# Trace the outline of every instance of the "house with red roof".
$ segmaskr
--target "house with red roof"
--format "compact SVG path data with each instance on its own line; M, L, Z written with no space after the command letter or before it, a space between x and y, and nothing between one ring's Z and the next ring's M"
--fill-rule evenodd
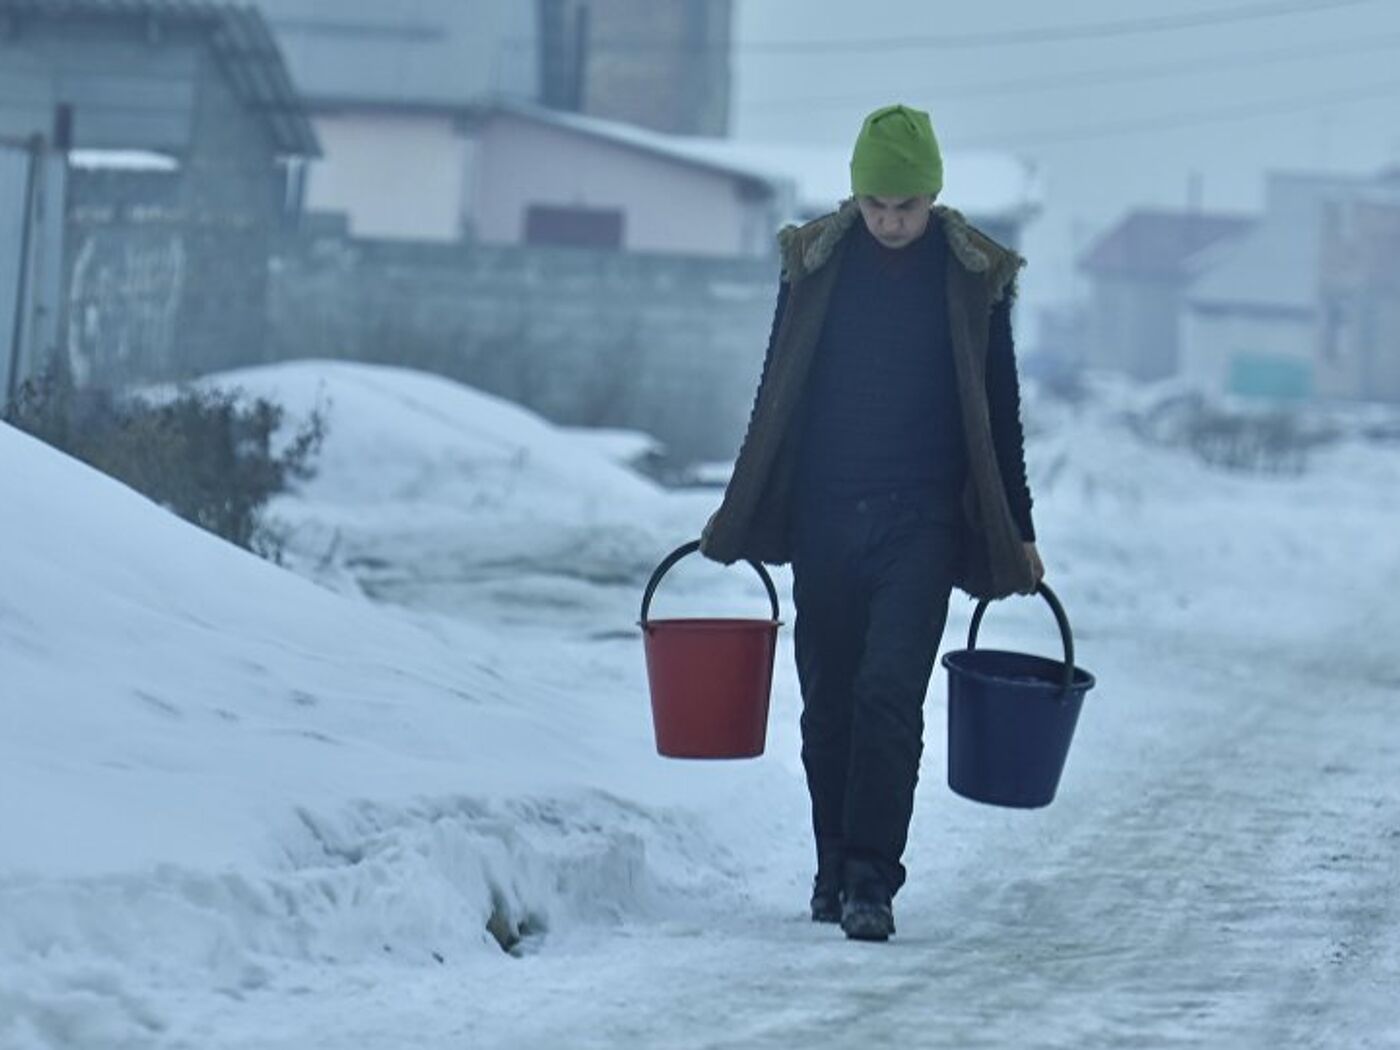
M1084 362L1090 366L1120 372L1147 382L1176 375L1181 367L1181 319L1187 291L1214 251L1246 235L1255 223L1250 217L1193 210L1181 211L1143 209L1132 211L1099 236L1080 257L1079 268L1089 279L1092 289Z

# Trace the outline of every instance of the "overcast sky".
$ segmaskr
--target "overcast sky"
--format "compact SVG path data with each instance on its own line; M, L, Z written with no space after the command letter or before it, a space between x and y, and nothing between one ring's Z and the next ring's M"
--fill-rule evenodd
M1199 176L1207 210L1255 210L1262 205L1263 175L1269 169L1370 173L1400 162L1400 5L1396 0L1132 0L1006 0L985 4L898 0L735 0L736 57L733 132L737 138L850 143L869 109L896 100L930 110L951 164L959 148L1000 148L1036 163L1045 187L1046 209L1028 231L1023 302L1032 306L1083 290L1072 265L1077 247L1132 206L1186 206L1192 172ZM1195 20L1205 24L1132 32L1118 24ZM867 43L902 39L914 47Z

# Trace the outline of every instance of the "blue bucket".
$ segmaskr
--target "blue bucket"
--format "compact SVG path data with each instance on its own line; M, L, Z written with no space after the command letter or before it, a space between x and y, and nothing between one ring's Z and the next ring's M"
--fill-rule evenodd
M961 796L987 804L1016 808L1040 808L1054 800L1077 723L1083 699L1096 682L1093 674L1075 666L1073 640L1068 618L1053 591L1042 582L1036 590L1050 606L1060 628L1064 652L1063 662L1018 652L976 649L978 631L989 602L979 601L970 625L967 649L946 654L941 661L948 675L948 780L950 788Z

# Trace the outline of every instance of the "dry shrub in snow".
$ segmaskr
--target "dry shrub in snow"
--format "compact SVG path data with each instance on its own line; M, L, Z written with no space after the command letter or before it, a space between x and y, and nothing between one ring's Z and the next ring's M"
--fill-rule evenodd
M104 389L77 389L64 368L56 367L25 383L3 413L6 422L124 483L183 518L239 546L276 561L280 559L283 541L263 519L262 510L272 497L315 475L314 460L325 437L325 412L319 407L285 443L274 440L283 420L283 408L266 399L246 399L240 392L182 389L169 398L148 399Z

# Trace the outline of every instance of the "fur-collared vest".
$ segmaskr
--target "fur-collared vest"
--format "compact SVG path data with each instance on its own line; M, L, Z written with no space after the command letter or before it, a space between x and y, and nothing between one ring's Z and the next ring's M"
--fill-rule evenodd
M861 214L854 200L846 200L837 211L799 227L788 226L778 234L784 279L789 284L786 308L779 319L747 431L720 509L703 532L700 551L708 558L727 564L742 558L778 564L790 561L798 428L794 424L850 230ZM1024 260L970 225L957 211L937 205L931 219L951 247L946 289L929 291L947 296L956 375L969 467L962 503L964 558L956 577L957 585L975 597L1000 598L1033 587L1032 570L1008 504L993 442L986 385L986 360L992 307L1014 291L1016 275Z

